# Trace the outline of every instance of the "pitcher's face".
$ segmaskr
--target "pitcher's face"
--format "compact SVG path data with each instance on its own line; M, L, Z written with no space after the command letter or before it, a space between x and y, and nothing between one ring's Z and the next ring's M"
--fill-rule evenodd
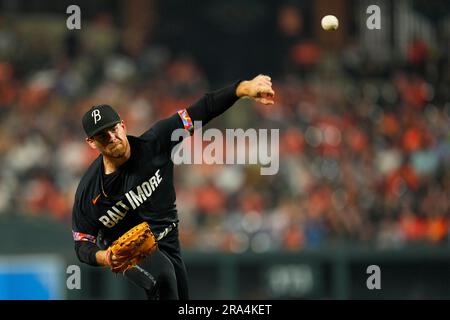
M129 143L126 134L126 129L125 125L123 121L109 128L104 129L99 133L92 137L86 139L89 145L95 149L99 150L104 156L112 158L119 158L124 157L129 147Z

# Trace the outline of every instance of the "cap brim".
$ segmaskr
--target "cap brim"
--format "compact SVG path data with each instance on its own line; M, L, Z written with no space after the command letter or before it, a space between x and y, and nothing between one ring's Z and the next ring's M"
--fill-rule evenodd
M107 128L111 127L121 122L121 120L117 120L117 121L112 122L104 125L100 127L95 129L91 134L89 137L90 138L91 138L102 131L103 130Z

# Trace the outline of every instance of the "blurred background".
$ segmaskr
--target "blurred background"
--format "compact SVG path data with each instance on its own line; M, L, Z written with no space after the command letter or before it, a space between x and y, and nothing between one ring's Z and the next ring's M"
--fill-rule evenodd
M277 103L272 107L259 106L241 99L234 107L207 127L280 129L280 172L272 176L261 176L258 165L176 165L176 184L182 247L188 269L191 295L195 299L450 299L450 65L450 8L447 1L401 0L339 0L331 1L207 0L188 1L134 0L87 1L0 0L0 233L0 299L144 299L142 291L104 269L82 265L75 257L71 232L71 212L75 190L82 174L97 154L86 145L80 117L94 104L107 103L117 108L128 125L130 135L139 135L156 121L199 99L206 92L261 73L272 75ZM81 8L81 29L68 30L66 7L74 4ZM369 265L379 265L381 272L381 290L369 290L366 286ZM69 290L66 285L71 264L81 266L81 288ZM381 30L368 30L368 5L380 6ZM341 24L336 32L324 32L319 23L325 14L336 14Z

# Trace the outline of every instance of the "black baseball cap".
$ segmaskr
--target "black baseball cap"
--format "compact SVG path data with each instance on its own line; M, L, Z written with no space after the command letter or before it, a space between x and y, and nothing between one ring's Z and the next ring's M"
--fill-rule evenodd
M82 124L85 132L88 137L92 137L101 131L109 127L111 127L120 122L122 122L117 112L110 106L105 104L106 105L102 105L94 106L88 111L84 115L82 119Z

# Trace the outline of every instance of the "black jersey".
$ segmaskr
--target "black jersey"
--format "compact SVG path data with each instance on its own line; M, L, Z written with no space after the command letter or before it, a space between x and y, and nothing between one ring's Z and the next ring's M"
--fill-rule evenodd
M203 125L230 107L238 99L235 93L238 82L233 85L206 95L189 108L181 110L169 118L160 121L139 137L128 136L131 150L131 157L112 174L104 175L103 161L102 154L92 163L82 178L76 192L72 218L72 229L77 255L81 261L92 265L96 265L95 253L101 248L105 248L121 235L140 222L147 221L155 233L159 233L171 224L178 223L178 215L176 205L176 197L173 182L173 163L171 159L171 150L179 141L171 141L172 132L176 129L183 128L192 132L194 121L202 121Z

